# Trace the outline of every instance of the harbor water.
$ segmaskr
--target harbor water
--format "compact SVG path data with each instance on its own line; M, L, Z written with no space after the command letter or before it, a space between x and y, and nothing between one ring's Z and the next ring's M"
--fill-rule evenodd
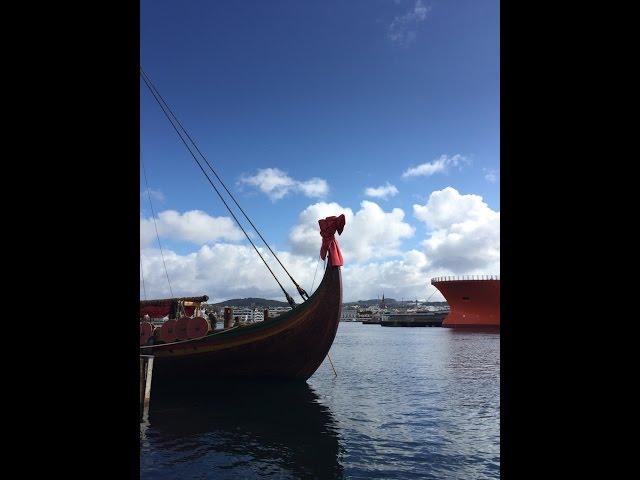
M330 353L337 372L336 378L327 359L306 383L256 382L217 382L204 390L152 395L148 418L141 423L141 479L248 479L255 478L300 479L497 479L500 475L500 334L496 331L468 331L443 328L390 328L342 321Z

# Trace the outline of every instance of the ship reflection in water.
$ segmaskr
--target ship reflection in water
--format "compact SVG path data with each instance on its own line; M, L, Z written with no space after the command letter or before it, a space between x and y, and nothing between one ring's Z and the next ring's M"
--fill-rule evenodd
M225 381L206 391L192 392L188 394L163 392L153 399L148 418L141 425L141 479L186 478L315 478L332 479L343 478L343 468L339 460L343 450L339 442L336 423L328 407L321 404L313 388L306 383L240 382Z

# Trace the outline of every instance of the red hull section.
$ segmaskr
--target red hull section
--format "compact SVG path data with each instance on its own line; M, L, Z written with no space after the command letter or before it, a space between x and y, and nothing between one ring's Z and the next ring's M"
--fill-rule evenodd
M450 307L450 312L442 324L443 327L500 327L500 279L493 276L477 276L475 277L441 277L432 279L431 283L442 293Z
M340 267L327 266L323 280L313 295L305 302L285 314L251 325L220 330L202 338L141 348L141 352L154 355L154 366L153 379L154 385L168 384L182 380L208 382L220 378L273 378L306 380L316 371L329 351L338 329L342 299L342 291Z

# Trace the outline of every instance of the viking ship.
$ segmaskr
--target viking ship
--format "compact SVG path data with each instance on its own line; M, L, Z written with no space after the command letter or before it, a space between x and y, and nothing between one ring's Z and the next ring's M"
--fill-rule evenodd
M336 334L341 313L342 295L341 266L339 260L330 254L322 281L313 294L303 303L278 317L268 317L260 322L244 325L235 324L221 330L207 330L202 336L171 342L140 346L141 353L154 355L154 385L183 380L200 380L212 378L273 378L306 380L316 371L328 353ZM170 310L179 311L179 307L186 304L185 315L178 320L170 319L157 330L158 340L173 322L199 323L206 319L200 316L188 317L189 307L195 313L207 296L141 302L140 316L161 314ZM339 252L335 239L331 234L323 238L323 245L329 243ZM330 217L324 221L333 225L339 223L339 217ZM182 329L184 338L189 336L189 327ZM176 326L174 336L180 336L180 328ZM141 327L142 341L148 341Z
M292 309L276 317L265 316L263 321L247 324L226 318L224 328L216 330L216 324L202 316L201 305L209 299L205 296L140 301L140 354L154 356L153 384L155 388L182 381L204 382L217 378L268 378L306 380L315 372L327 355L335 337L341 315L342 295L341 267L343 259L334 233L341 234L345 225L345 215L327 217L318 221L322 240L319 257L327 260L323 278L311 296L294 280L219 176L175 116L146 74L141 68L142 78L201 170L282 290ZM292 281L304 302L297 305L279 281L206 171L204 165L209 168ZM160 327L155 328L146 317L160 318L169 317Z

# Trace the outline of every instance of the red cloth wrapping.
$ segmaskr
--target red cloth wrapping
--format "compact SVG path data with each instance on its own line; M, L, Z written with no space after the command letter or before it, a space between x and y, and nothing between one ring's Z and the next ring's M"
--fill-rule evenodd
M341 234L346 222L344 214L339 215L341 216L330 216L324 219L318 221L320 228L320 233L322 237L322 245L320 251L320 255L323 260L326 258L327 252L329 255L329 264L332 266L342 266L344 263L342 255L337 241L334 235L336 231Z
M171 306L169 305L147 305L140 308L140 315L141 319L146 313L151 318L161 318L165 316L170 314ZM184 308L187 316L192 316L196 308L193 306L185 306Z
M145 306L140 308L140 317L142 317L146 314L151 318L162 318L170 313L170 306Z

